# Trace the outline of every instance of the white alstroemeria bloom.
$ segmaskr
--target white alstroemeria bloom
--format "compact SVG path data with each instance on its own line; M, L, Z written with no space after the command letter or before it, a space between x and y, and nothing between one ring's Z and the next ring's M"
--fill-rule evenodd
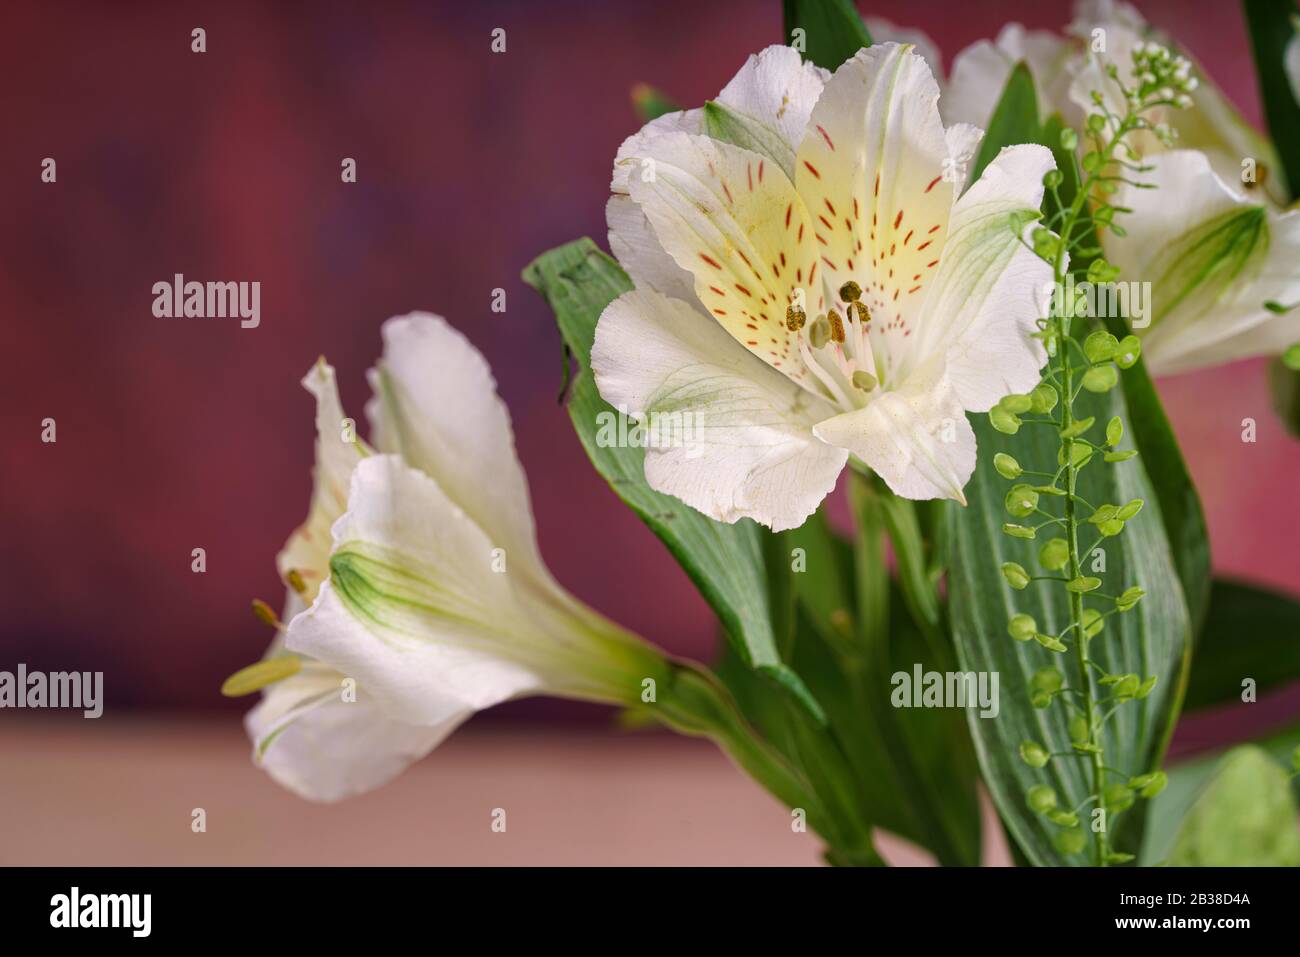
M943 127L937 85L925 61L905 45L884 43L862 50L827 79L788 48L774 46L751 58L726 90L745 93L652 123L626 142L617 157L610 212L611 246L638 288L609 304L598 323L591 364L602 397L638 419L688 412L696 427L689 443L646 451L647 482L719 521L752 518L777 530L799 526L833 487L851 453L877 472L898 495L918 499L946 497L958 500L975 464L975 440L964 411L985 411L1005 395L1036 386L1045 355L1034 334L1051 268L1023 246L1010 226L1040 207L1043 175L1054 165L1049 150L1034 145L1005 149L963 194L965 172L983 134L970 126Z
M1202 151L1216 175L1242 193L1260 193L1259 199L1270 199L1280 206L1287 194L1281 164L1271 141L1253 128L1195 61L1183 53L1192 81L1185 108L1163 107L1147 115L1151 122L1166 125L1174 135L1170 147L1148 131L1131 135L1126 141L1145 158L1173 148ZM1077 38L1080 51L1067 67L1072 76L1068 93L1079 117L1093 110L1093 91L1100 93L1109 109L1122 116L1128 107L1117 84L1106 75L1106 68L1114 65L1125 82L1132 86L1133 52L1148 41L1171 47L1168 37L1150 27L1133 6L1116 0L1080 0L1070 32ZM1103 52L1094 51L1097 39L1105 42ZM1246 158L1254 163L1244 168Z
M1127 81L1130 75L1133 50L1150 39L1168 45L1168 39L1153 29L1133 6L1116 0L1077 0L1074 17L1063 38L1045 31L1028 31L1016 23L1005 25L995 41L980 41L957 54L941 104L945 121L986 124L1002 93L1012 69L1019 62L1025 62L1033 76L1043 118L1059 112L1066 124L1079 128L1093 107L1092 92L1101 92L1110 110L1122 116L1127 107L1118 88L1105 72L1113 64ZM1287 194L1274 145L1254 129L1192 60L1188 61L1200 80L1191 92L1189 109L1161 109L1151 119L1166 124L1175 135L1174 147L1199 150L1207 155L1213 169L1227 182L1239 183L1246 192L1261 190L1279 204ZM1130 135L1128 142L1146 156L1169 149L1149 132ZM1254 181L1243 183L1243 158L1254 159Z
M318 400L315 486L308 520L292 535L277 563L292 585L285 615L288 625L268 656L300 655L297 671L271 685L246 721L257 759L278 782L304 797L331 801L378 786L427 753L472 713L510 698L541 693L620 703L636 701L644 678L663 678L664 656L577 602L554 582L538 552L525 477L515 453L509 418L485 361L467 340L439 317L416 313L384 323L384 357L369 376L375 397L368 406L373 448L360 443L339 402L333 371L322 359L303 381Z
M1134 329L1143 339L1143 357L1154 374L1170 374L1253 356L1279 353L1300 340L1300 309L1281 311L1300 302L1300 210L1278 212L1268 203L1248 200L1218 177L1203 152L1175 149L1146 159L1153 169L1141 177L1158 188L1141 190L1125 184L1113 197L1113 204L1134 210L1124 218L1127 236L1104 233L1105 256L1121 269L1121 281L1151 282L1149 326Z
M1159 188L1139 190L1125 184L1111 202L1132 211L1123 217L1127 238L1104 233L1106 257L1122 270L1122 280L1152 283L1146 323L1134 327L1144 340L1143 355L1153 374L1168 374L1256 355L1275 353L1300 340L1300 312L1280 314L1277 309L1297 303L1296 214L1281 210L1286 190L1275 148L1257 132L1189 59L1184 66L1190 78L1183 108L1161 107L1148 116L1172 132L1169 145L1150 132L1135 132L1126 140L1154 170L1137 177ZM1060 112L1068 124L1080 127L1089 112L1095 112L1094 90L1114 114L1128 111L1122 92L1106 71L1113 66L1127 85L1134 86L1133 53L1162 38L1131 5L1113 0L1080 0L1066 42L1038 33L1032 45L1016 40L1027 35L1015 24L1004 29L995 48L979 43L956 57L945 117L983 123L994 107L1014 63L1023 58L1033 73L1044 113Z

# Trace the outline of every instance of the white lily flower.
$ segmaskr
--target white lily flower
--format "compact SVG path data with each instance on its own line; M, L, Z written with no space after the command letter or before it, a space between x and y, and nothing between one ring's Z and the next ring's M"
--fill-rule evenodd
M985 411L1005 395L1036 386L1046 356L1034 334L1052 269L1023 245L1010 226L1040 207L1043 175L1054 166L1049 150L1031 145L1005 149L963 194L961 187L982 133L968 125L942 126L937 85L925 61L905 45L882 43L861 51L826 80L789 48L773 46L751 59L727 88L746 95L659 120L628 140L618 154L610 210L611 246L638 288L609 304L597 326L591 365L602 397L639 420L665 413L690 413L697 428L683 447L647 448L645 470L650 485L723 522L749 517L778 530L800 525L833 487L851 453L877 472L898 495L917 499L946 497L958 500L975 464L975 440L964 411Z
M440 317L417 313L384 323L384 357L369 377L375 394L368 408L374 449L361 445L339 403L333 370L321 360L303 381L318 400L315 488L308 520L290 539L278 561L283 576L294 584L286 609L287 626L261 667L294 671L292 654L301 656L297 671L271 685L246 721L257 759L279 783L305 797L330 801L378 786L427 753L474 712L513 697L541 693L620 703L637 701L645 678L663 679L667 663L661 654L580 604L554 583L538 552L525 478L516 456L509 419L483 356Z
M1153 169L1141 176L1156 189L1141 189L1124 184L1113 198L1113 204L1134 210L1125 217L1126 236L1104 233L1105 256L1121 269L1121 280L1151 283L1149 326L1134 329L1143 339L1143 356L1153 374L1171 374L1258 355L1278 354L1300 340L1300 309L1282 311L1300 302L1300 210L1278 212L1269 204L1249 201L1215 174L1205 153L1176 149L1147 158Z

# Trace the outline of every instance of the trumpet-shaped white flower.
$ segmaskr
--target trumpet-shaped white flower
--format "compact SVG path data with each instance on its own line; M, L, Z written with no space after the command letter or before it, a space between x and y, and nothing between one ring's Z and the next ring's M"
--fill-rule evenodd
M850 453L875 470L896 493L909 498L963 497L962 490L975 465L975 440L964 411L985 411L1008 393L1029 391L1046 357L1034 334L1052 270L1021 243L1013 228L1039 209L1043 175L1054 165L1049 150L1034 145L1007 148L962 192L981 132L964 124L945 129L938 113L938 88L927 64L906 45L882 43L860 52L828 77L786 47L771 47L751 59L713 104L660 118L624 143L616 161L609 212L611 247L638 287L607 306L598 323L591 363L602 397L637 418L689 411L695 425L693 440L681 447L646 450L647 482L723 522L750 517L777 530L800 525L833 487Z
M330 801L380 785L429 751L472 713L509 698L542 693L629 704L638 699L644 678L662 679L667 662L658 652L581 605L554 582L539 556L524 474L516 457L508 415L482 356L441 317L415 313L384 324L384 358L369 375L375 397L368 406L373 448L360 443L338 400L333 371L322 359L303 381L318 400L315 484L309 518L290 539L278 560L282 575L292 584L285 613L288 624L269 652L270 668L293 673L271 685L246 721L257 759L278 782L303 796Z

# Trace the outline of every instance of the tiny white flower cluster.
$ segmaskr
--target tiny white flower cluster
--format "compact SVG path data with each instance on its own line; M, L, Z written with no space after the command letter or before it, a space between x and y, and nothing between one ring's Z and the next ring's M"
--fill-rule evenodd
M1128 93L1133 104L1149 104L1152 99L1182 108L1190 108L1193 104L1190 94L1197 89L1200 80L1192 74L1192 63L1183 56L1173 54L1167 47L1152 41L1142 41L1135 46L1132 53L1134 78L1139 85Z

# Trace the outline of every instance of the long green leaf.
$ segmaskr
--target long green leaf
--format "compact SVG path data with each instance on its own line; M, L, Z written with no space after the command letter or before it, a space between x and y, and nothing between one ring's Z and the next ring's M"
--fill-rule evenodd
M1290 196L1294 198L1300 188L1300 107L1291 88L1284 64L1286 46L1297 33L1292 21L1297 13L1297 5L1291 0L1244 0L1245 17L1252 47L1262 105L1270 133L1282 162Z
M853 487L859 534L853 546L831 532L820 513L798 530L783 534L806 551L807 571L792 575L805 629L796 640L792 663L825 707L857 775L860 787L876 824L933 852L941 864L975 865L980 857L980 820L976 785L978 770L962 713L955 710L891 707L895 673L946 672L954 667L950 647L932 645L902 609L903 590L889 579L882 546L891 497L855 480Z
M804 58L825 69L834 71L860 49L871 45L871 38L866 26L851 0L783 0L783 8L786 44L795 43L799 35L794 32L801 29L804 46Z
M980 450L979 463L966 491L969 507L949 509L951 553L949 576L950 615L962 669L999 673L1002 711L994 720L967 714L987 784L1011 833L1033 864L1083 863L1081 856L1063 860L1050 841L1056 828L1025 805L1025 791L1035 783L1054 786L1064 807L1075 807L1089 794L1084 761L1061 757L1040 770L1028 767L1016 754L1020 742L1031 739L1053 751L1070 751L1065 707L1059 702L1044 711L1031 707L1028 688L1034 671L1053 665L1067 674L1067 684L1077 681L1075 657L1053 654L1034 642L1015 642L1006 631L1011 615L1028 612L1049 633L1057 633L1069 622L1066 592L1057 584L1038 582L1021 592L1010 589L999 570L1008 560L1034 569L1038 543L1011 538L1001 532L1007 483L992 467L993 452L1006 451L1029 469L1056 462L1057 435L1041 427L1023 427L1016 436L1003 436L991 429L985 416L976 416L974 426ZM1181 684L1188 644L1189 618L1152 485L1138 458L1114 466L1096 462L1079 474L1079 495L1094 504L1147 500L1146 510L1117 537L1104 541L1105 572L1092 555L1084 560L1085 573L1103 579L1102 593L1116 594L1137 583L1149 593L1132 611L1109 618L1104 631L1091 642L1090 655L1108 672L1158 676L1150 697L1121 706L1105 727L1106 764L1136 775L1155 768L1163 754ZM1082 395L1077 413L1106 423L1112 415L1127 416L1120 389L1104 396ZM1115 843L1132 847L1139 838L1126 821Z
M1282 594L1242 583L1216 580L1211 589L1208 613L1193 659L1184 707L1190 709L1213 706L1230 702L1241 703L1244 679L1252 679L1259 693L1300 679L1300 602Z
M608 303L633 287L629 279L614 261L585 238L544 253L525 269L523 279L542 294L555 314L566 347L583 367L571 384L568 408L575 430L595 468L667 546L719 616L742 660L795 695L816 716L821 710L797 675L780 659L772 627L759 527L748 519L729 525L711 520L676 499L651 490L644 476L644 450L638 447L618 447L597 441L601 421L618 421L620 414L601 398L587 369L598 318Z

